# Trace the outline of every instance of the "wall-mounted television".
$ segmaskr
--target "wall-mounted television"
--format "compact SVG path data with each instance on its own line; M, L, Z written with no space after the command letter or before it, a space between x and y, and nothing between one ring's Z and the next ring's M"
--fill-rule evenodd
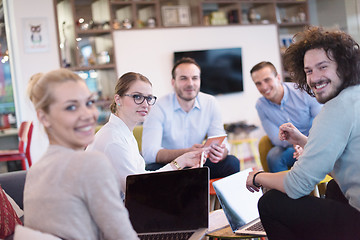
M243 90L242 53L240 48L227 48L225 49L211 49L205 50L183 51L174 53L174 62L175 62L183 57L191 57L201 66L201 91L213 95L231 93L244 91Z

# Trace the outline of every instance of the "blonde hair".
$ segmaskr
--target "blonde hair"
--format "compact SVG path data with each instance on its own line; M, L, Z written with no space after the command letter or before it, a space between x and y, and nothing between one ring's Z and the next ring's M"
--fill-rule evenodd
M65 69L57 69L59 70L54 70L47 73L39 73L35 74L30 78L27 89L27 93L34 106L36 110L40 109L47 113L49 110L49 106L53 103L54 99L52 95L52 89L54 89L54 85L62 83L69 81L84 81L80 76L73 72L69 70Z
M118 80L115 87L115 94L122 96L127 92L133 83L134 82L137 80L139 80L148 83L152 86L152 85L148 78L139 73L132 72L128 72L128 73L123 74ZM111 102L110 108L111 112L115 114L117 109L115 100L113 99L112 104Z

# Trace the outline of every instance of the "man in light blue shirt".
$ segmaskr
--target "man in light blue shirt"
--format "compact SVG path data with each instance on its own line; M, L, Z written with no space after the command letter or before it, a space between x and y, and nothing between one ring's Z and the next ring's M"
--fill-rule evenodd
M143 126L142 145L142 154L148 166L148 170L154 170L165 164L169 163L177 157L189 151L203 147L202 143L206 136L212 136L225 134L220 110L218 104L213 96L200 92L200 67L192 58L183 58L178 61L173 68L172 73L172 85L174 88L174 92L167 95L158 100L145 121ZM210 167L210 178L218 178L230 175L239 171L239 160L234 156L228 154L227 141L221 145L213 145L210 149L208 157L205 166Z
M267 161L270 172L278 172L287 170L293 165L296 160L294 156L295 149L292 144L286 141L280 141L278 135L280 126L285 123L290 122L303 134L307 136L312 125L313 120L320 111L322 105L317 102L316 99L310 96L305 91L297 90L294 83L283 83L273 64L269 62L260 62L253 67L250 72L253 80L256 86L263 97L259 98L256 104L256 108L263 127L266 133L269 137L274 146L269 152L267 156Z

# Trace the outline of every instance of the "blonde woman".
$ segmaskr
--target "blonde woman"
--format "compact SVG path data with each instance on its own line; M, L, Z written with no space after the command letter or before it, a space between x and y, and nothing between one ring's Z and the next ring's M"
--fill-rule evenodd
M40 231L52 234L63 239L137 239L137 236L131 225L127 212L120 197L119 184L116 178L116 174L108 159L101 153L93 151L82 151L86 146L92 142L94 138L95 126L98 115L94 102L94 97L90 92L83 79L69 70L62 69L43 74L37 74L30 80L28 88L29 96L35 107L38 119L44 127L49 139L50 144L46 152L39 161L30 168L27 174L24 193L24 206L25 226Z

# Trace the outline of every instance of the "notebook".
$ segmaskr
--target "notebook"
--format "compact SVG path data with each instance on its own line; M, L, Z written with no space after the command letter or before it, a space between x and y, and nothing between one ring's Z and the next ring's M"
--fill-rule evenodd
M212 145L221 145L227 136L227 134L223 134L223 135L212 136L207 138L206 142L205 142L203 147L208 147Z
M262 195L262 191L251 193L246 187L246 180L249 173L253 170L250 168L213 182L213 185L219 201L233 232L237 234L244 234L262 236L266 236L266 232L263 230L259 216L257 205L258 201ZM260 230L257 228L260 227Z
M126 182L125 206L128 209L130 220L140 239L146 239L146 235L151 237L148 239L157 239L152 235L174 235L174 233L180 233L186 236L172 239L200 239L205 235L209 222L209 170L206 166L202 168L186 169L178 171L155 172L128 176Z

